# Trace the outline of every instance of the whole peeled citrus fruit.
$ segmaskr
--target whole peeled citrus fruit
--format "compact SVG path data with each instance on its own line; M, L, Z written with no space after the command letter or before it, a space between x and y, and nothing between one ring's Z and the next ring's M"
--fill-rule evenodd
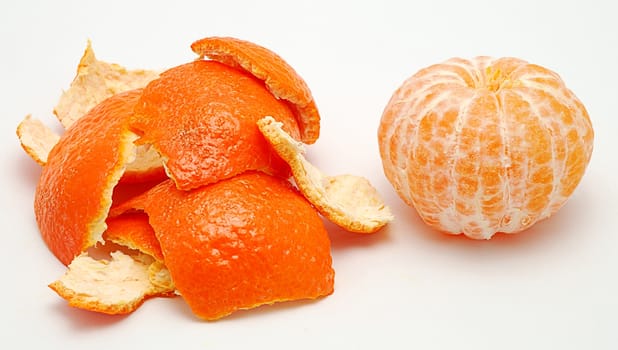
M444 232L486 240L498 232L516 233L553 214L562 207L582 178L593 149L593 129L586 109L555 72L516 58L477 57L469 60L456 58L423 69L408 79L396 90L383 113L378 132L379 146L385 174L403 200L416 209L423 220L432 227Z

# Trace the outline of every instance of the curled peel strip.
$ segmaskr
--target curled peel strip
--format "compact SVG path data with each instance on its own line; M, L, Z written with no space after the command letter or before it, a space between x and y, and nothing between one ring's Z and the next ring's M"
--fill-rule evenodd
M394 219L390 209L385 205L375 188L365 178L353 175L347 175L327 176L305 159L304 154L304 144L295 140L282 129L282 125L269 115L258 121L258 128L280 156L290 165L296 184L305 197L318 209L320 213L339 226L349 231L361 233L370 233L375 232Z
M28 155L40 165L43 166L46 164L49 153L59 140L60 136L55 133L39 120L28 115L18 126L17 131L17 135L23 148Z

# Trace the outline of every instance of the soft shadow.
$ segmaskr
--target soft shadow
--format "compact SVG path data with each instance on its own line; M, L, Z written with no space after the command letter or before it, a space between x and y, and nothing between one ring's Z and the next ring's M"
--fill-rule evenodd
M561 244L576 238L572 236L573 231L567 229L582 215L578 211L577 205L567 205L549 218L538 222L526 230L514 234L500 233L496 233L490 240L477 240L469 238L462 234L457 235L453 235L436 231L431 229L419 230L420 238L427 243L444 246L453 247L470 251L479 250L486 250L497 251L506 253L520 251L524 252L550 245Z
M38 183L42 167L33 160L22 150L19 152L11 152L11 156L13 157L13 162L14 166L8 168L13 170L15 173L15 177L21 182L25 184L26 186L34 188Z
M108 327L113 326L131 317L138 317L139 312L153 312L149 308L158 302L165 302L166 306L156 305L160 307L173 308L178 312L185 315L187 319L194 319L196 318L182 298L176 295L169 296L161 296L146 298L143 303L134 311L128 314L118 315L110 315L69 306L64 300L58 300L53 307L55 312L61 314L64 319L68 320L73 328L79 331L98 330L104 327Z
M199 322L202 320L194 314L189 306L183 298L179 295L173 295L175 296L163 297L158 297L156 301L159 302L164 302L166 303L165 307L170 309L174 312L180 315L186 319L190 321Z
M324 225L329 235L331 243L331 248L336 250L352 248L353 247L365 247L388 242L391 238L390 235L391 229L390 225L387 225L378 231L373 233L356 233L348 231L334 224L327 219L323 218Z
M315 299L307 299L297 300L278 302L271 304L262 305L256 308L245 310L240 310L233 312L233 313L218 320L214 321L218 323L233 322L236 320L246 320L254 318L256 319L263 318L264 315L283 312L302 308L304 306L312 305L320 302L325 298L323 297ZM194 314L192 318L195 318Z
M398 246L409 246L411 250L426 250L434 252L436 256L460 256L464 258L477 257L483 261L483 257L493 259L497 256L508 257L524 257L530 254L546 254L553 250L560 251L576 249L583 235L587 234L573 227L582 227L582 220L587 220L591 220L591 213L587 214L601 199L592 191L581 191L556 213L549 218L538 222L526 230L514 234L498 233L488 240L477 240L469 238L462 234L453 235L437 231L424 223L414 208L409 206L389 191L385 191L386 200L396 219L387 226L383 240L376 238L375 242L393 242ZM357 240L339 236L339 231L331 235L338 248L358 244ZM587 219L581 217L587 215Z
M112 202L115 207L141 194L142 194L163 181L163 180L157 178L146 181L134 183L127 183L121 182L114 187L112 198Z
M81 331L94 330L114 325L128 318L131 315L110 315L81 309L69 306L64 299L60 299L53 305L53 311L62 315L62 317L68 321L74 329Z

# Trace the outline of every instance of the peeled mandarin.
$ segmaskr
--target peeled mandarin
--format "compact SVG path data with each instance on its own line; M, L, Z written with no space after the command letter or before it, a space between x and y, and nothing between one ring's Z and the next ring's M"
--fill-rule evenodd
M416 210L425 223L440 231L453 234L462 234L477 239L490 239L496 232L517 233L557 212L572 194L582 177L591 156L594 136L592 125L585 107L554 71L516 58L477 57L469 60L456 58L423 69L405 81L394 93L383 113L378 132L379 147L385 174L401 198Z

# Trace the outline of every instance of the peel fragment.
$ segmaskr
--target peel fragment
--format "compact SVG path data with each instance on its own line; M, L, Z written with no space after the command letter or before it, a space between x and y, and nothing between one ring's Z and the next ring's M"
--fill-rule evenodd
M331 264L329 237L317 212L288 181L259 172L248 171L240 175L189 191L178 190L172 180L165 181L111 211L109 216L122 215L142 210L150 216L149 221L161 246L166 264L177 288L195 315L206 320L216 320L238 310L255 308L262 305L291 300L314 299L333 293L334 273Z
M48 286L69 302L71 306L109 314L124 314L132 312L141 305L146 298L156 296L166 296L175 292L168 273L163 266L151 257L145 254L129 255L119 251L111 252L111 260L102 259L98 260L91 257L86 253L82 253L71 262L66 273L58 280Z
M107 98L118 93L143 87L158 77L159 72L152 70L129 70L117 64L97 60L90 41L88 41L87 46L78 66L76 75L69 89L62 94L58 103L54 109L54 113L63 126L67 129L92 108Z
M76 75L68 90L64 91L54 109L54 113L65 129L69 128L93 108L108 98L119 93L144 87L152 80L158 77L159 73L153 70L129 70L117 64L104 62L97 59L92 48L90 40L87 46L78 66ZM27 154L41 166L46 165L48 156L52 149L59 141L60 137L39 120L27 115L17 128L17 134L21 144ZM138 146L136 150L136 156L134 161L128 165L122 182L138 182L144 180L161 179L165 176L160 156L155 150L147 146Z
M232 67L243 69L264 82L269 91L277 98L289 102L293 110L300 129L300 140L308 144L312 144L318 139L320 130L320 116L311 92L306 83L289 64L273 51L251 42L231 37L209 37L194 42L191 46L192 50L201 58L208 57L213 60L220 62Z
M259 129L280 156L290 165L296 184L305 197L326 217L332 222L349 231L361 233L370 233L375 232L394 219L389 209L384 203L376 190L367 179L353 175L347 175L327 176L305 159L304 154L304 144L293 139L281 128L281 124L271 117L267 116L257 122Z
M148 221L147 215L137 212L129 213L115 217L108 215L107 224L107 229L104 233L103 237L106 242L112 242L141 252L151 256L158 261L163 261L164 259L159 242L156 238L153 230Z
M138 137L127 129L126 124L135 103L141 94L141 90L133 90L112 96L91 110L66 132L50 153L47 164L42 169L41 176L35 192L34 209L39 231L50 249L66 266L79 254L103 240L102 236L107 227L105 221L112 202L113 190L125 172L126 165L135 159L135 139Z
M17 135L20 141L22 147L28 155L40 165L43 166L46 164L49 153L59 140L61 137L54 132L39 120L35 119L28 115L18 126L17 131Z
M178 68L169 70L142 91L119 93L124 90L143 87L158 76L157 72L143 70L129 71L118 65L97 61L89 42L70 88L63 94L54 112L68 131L60 138L41 123L28 117L18 128L18 134L27 153L44 167L35 200L35 211L41 234L52 251L69 268L63 276L48 286L73 306L109 314L131 313L148 297L181 294L197 316L207 320L217 319L235 311L286 300L313 299L333 293L334 279L328 234L315 208L338 225L355 232L375 232L393 217L366 179L350 175L326 176L302 158L302 143L313 143L318 138L320 117L308 87L290 66L273 52L252 43L232 38L205 38L191 46L199 55L211 57L215 62L195 61L184 66L216 68L223 73L219 84L211 73L204 83L197 81L198 74L188 74L148 99L146 92L167 81ZM159 122L165 117L171 119L167 125L154 127L154 131L168 131L172 141L191 141L191 133L201 136L211 132L204 142L185 142L177 151L191 154L181 167L189 168L209 158L208 168L221 165L223 156L205 157L208 146L217 151L215 139L221 138L224 151L238 146L234 130L239 129L265 150L269 163L276 159L284 171L270 171L268 167L258 167L252 171L243 168L237 173L213 176L213 181L200 182L190 176L185 186L179 186L170 168L166 169L172 180L144 186L152 169L164 175L162 163L172 158L157 145L163 137L149 135L135 122L147 106L149 101L159 113L143 113L144 120ZM202 92L207 84L213 85L213 95L200 101L190 94L175 96L191 82ZM233 158L242 164L257 157L256 150L250 149ZM239 84L227 94L221 89L240 73ZM179 116L197 114L184 125L170 111L177 107ZM297 168L293 174L302 196L287 179L290 175L288 164ZM106 112L100 107L110 103L120 103ZM272 118L256 123L262 115L274 115L279 121ZM119 188L133 182L131 194ZM257 87L250 93L245 92L249 81ZM239 108L243 100L248 100L246 111ZM262 108L267 102L273 105L270 112ZM221 127L227 115L230 128ZM252 119L244 124L238 122L247 117ZM211 117L211 123L204 123L204 117ZM129 98L129 105L119 100Z
M164 263L160 246L148 221L147 216L142 213L129 213L107 220L107 229L103 235L106 243L98 245L79 255L68 265L68 269L62 277L48 286L68 302L71 306L109 314L125 314L135 310L149 297L175 295L176 288L169 271Z
M146 86L134 110L129 128L140 135L139 145L148 145L159 152L165 160L165 168L169 177L173 179L179 189L188 190L237 175L247 170L259 170L282 177L289 177L289 166L276 155L257 129L256 121L264 115L273 115L286 125L286 130L295 136L299 133L296 119L288 104L275 98L264 86L262 82L245 72L215 61L194 61L168 69L160 77Z

